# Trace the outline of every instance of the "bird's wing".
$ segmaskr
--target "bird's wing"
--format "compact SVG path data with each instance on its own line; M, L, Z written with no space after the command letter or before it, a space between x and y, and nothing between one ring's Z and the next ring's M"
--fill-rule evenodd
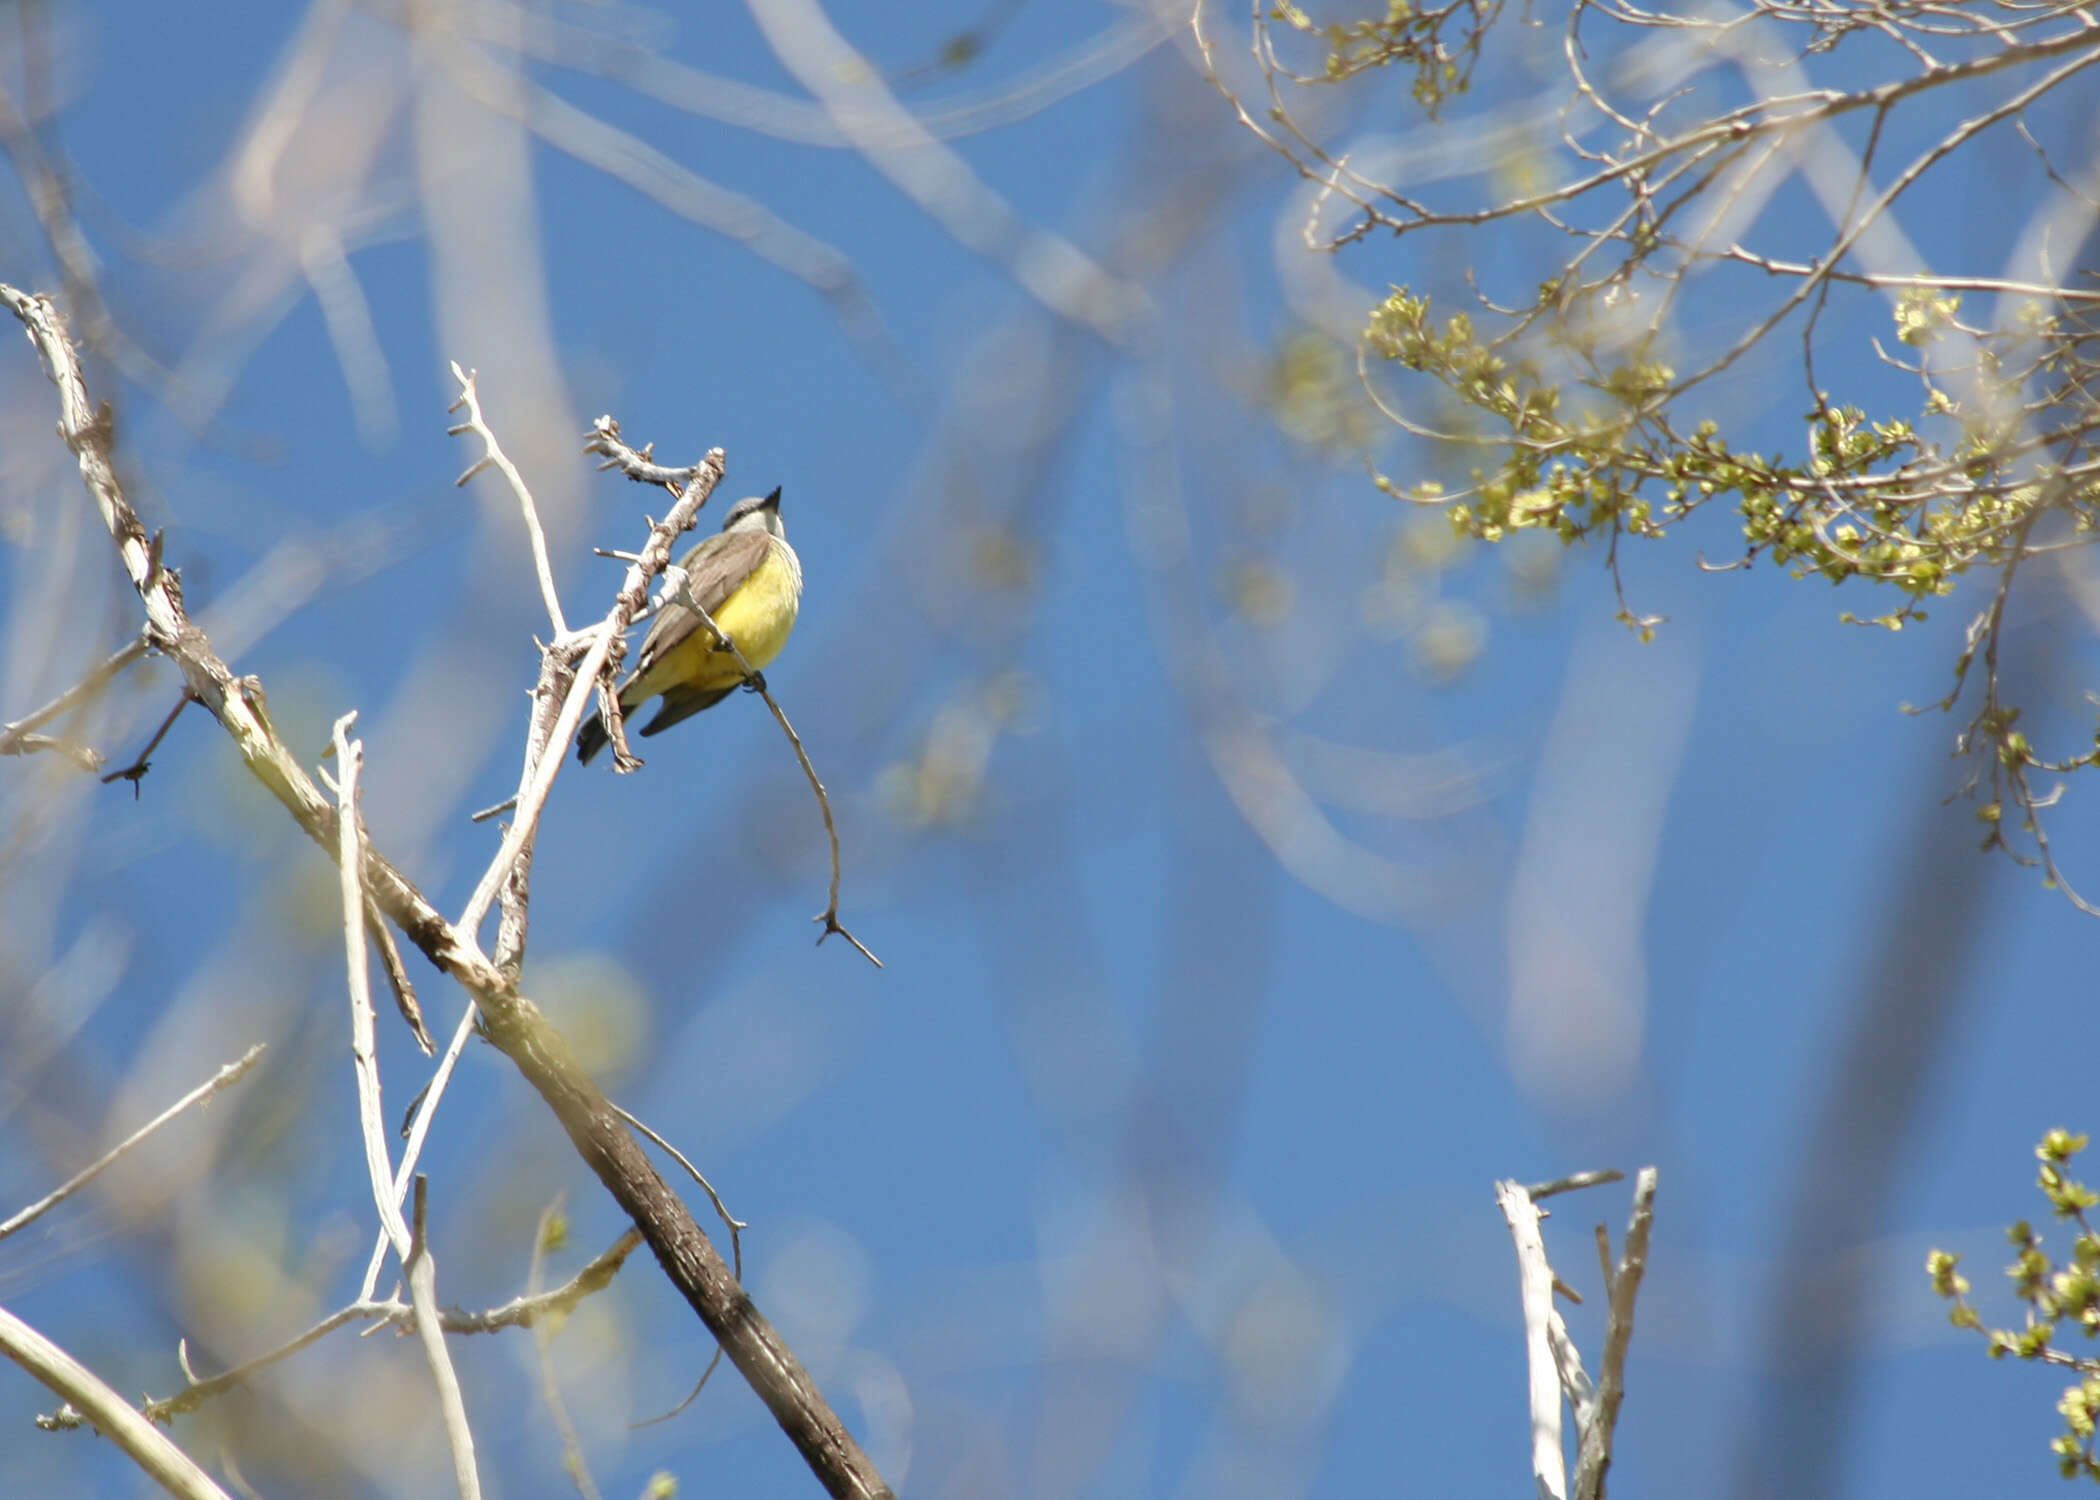
M773 539L763 530L717 534L694 547L680 563L688 575L691 595L710 616L715 615L732 592L764 559ZM699 617L682 605L674 603L665 607L648 631L629 682L640 679L663 656L689 638L700 626Z

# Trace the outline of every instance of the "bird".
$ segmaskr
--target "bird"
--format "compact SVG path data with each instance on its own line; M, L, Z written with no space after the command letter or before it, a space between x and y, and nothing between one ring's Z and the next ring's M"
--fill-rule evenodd
M754 673L773 661L787 641L798 615L803 579L799 558L787 540L779 513L781 489L776 487L768 496L740 499L728 512L718 533L696 544L678 563L688 577L690 595L735 645ZM718 638L693 610L677 602L665 602L645 637L635 668L616 692L622 714L631 714L650 699L661 696L661 706L640 733L649 737L721 701L747 680L734 654L720 648ZM587 764L609 740L601 717L586 720L578 737L578 759Z

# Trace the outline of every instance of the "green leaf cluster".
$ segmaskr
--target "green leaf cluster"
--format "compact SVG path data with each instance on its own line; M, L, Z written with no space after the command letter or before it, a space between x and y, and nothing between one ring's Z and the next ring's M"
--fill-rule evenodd
M1327 48L1319 75L1298 81L1340 83L1369 71L1399 64L1415 69L1410 93L1432 119L1445 102L1466 92L1484 32L1499 8L1499 0L1487 5L1463 0L1438 8L1422 9L1406 0L1388 0L1383 16L1332 23L1318 22L1292 0L1284 0L1270 8L1269 17L1321 42ZM1455 45L1445 38L1446 25L1462 13L1467 19L1463 37Z
M2100 512L2100 481L2053 461L2000 412L2017 380L2006 372L2006 341L1985 344L1963 401L1930 382L1919 414L1879 418L1819 395L1807 418L1807 451L1798 457L1735 452L1711 419L1680 427L1672 408L1685 392L1674 368L1647 353L1648 339L1613 342L1580 319L1563 289L1550 283L1503 338L1485 339L1465 311L1437 318L1427 296L1401 285L1372 309L1363 337L1371 355L1433 379L1467 417L1466 440L1492 460L1472 469L1470 486L1450 501L1453 526L1488 542L1525 529L1550 530L1569 543L1608 531L1649 538L1718 499L1733 503L1748 561L1765 556L1800 577L1817 576L1837 584L1859 579L1893 588L1906 598L1868 622L1898 630L1975 567L2010 565L2043 510L2060 510L2078 531L2090 530ZM1902 297L1896 319L1904 342L1929 343L1958 314L1959 298L1921 294ZM2050 331L2045 319L2021 337ZM1540 354L1560 364L1550 374Z
M2100 1196L2067 1173L2068 1165L2088 1144L2087 1136L2060 1129L2049 1131L2035 1150L2041 1163L2037 1182L2055 1218L2076 1225L2068 1259L2059 1262L2046 1253L2040 1236L2027 1221L2016 1222L2006 1231L2016 1255L2007 1272L2016 1299L2025 1307L2020 1328L1987 1327L1969 1299L1970 1283L1958 1270L1959 1256L1936 1248L1928 1253L1926 1269L1935 1291L1950 1303L1950 1322L1983 1335L1991 1358L2012 1357L2059 1366L2075 1374L2056 1405L2064 1428L2049 1444L2064 1478L2083 1476L2100 1482L2100 1459L2095 1450L2100 1434L2100 1356L2073 1353L2062 1347L2063 1334L2073 1329L2088 1342L2100 1334L2100 1237L2086 1217Z

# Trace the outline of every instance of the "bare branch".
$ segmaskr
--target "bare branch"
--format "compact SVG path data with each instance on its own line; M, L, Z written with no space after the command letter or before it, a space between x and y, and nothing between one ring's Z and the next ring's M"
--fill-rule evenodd
M337 719L332 736L339 776L340 875L351 1010L352 1054L358 1094L360 1124L375 1205L410 1285L416 1327L438 1391L441 1417L452 1455L456 1483L462 1500L479 1500L481 1489L464 1402L437 1317L434 1259L422 1237L422 1179L418 1179L416 1234L412 1238L394 1195L376 1055L374 1015L369 985L365 917L367 898L362 879L363 861L358 790L363 744L347 737L355 712Z
M1562 1396L1558 1361L1549 1328L1556 1315L1552 1305L1552 1275L1539 1226L1540 1212L1520 1184L1507 1180L1496 1184L1496 1197L1514 1241L1519 1263L1521 1296L1526 1338L1533 1471L1540 1500L1567 1500L1567 1480L1562 1442Z
M1548 1182L1529 1186L1525 1190L1528 1197L1535 1201L1551 1196L1623 1180L1625 1173L1617 1169L1597 1169L1574 1174Z
M67 754L85 771L99 771L105 759L99 752L61 740L35 734L36 729L95 695L116 676L146 653L150 644L141 636L126 644L55 699L19 720L0 726L0 754L15 755L38 749L55 749Z
M462 394L451 410L467 409L468 421L447 430L451 437L470 432L482 440L485 455L462 473L456 483L462 486L485 467L494 466L502 473L518 500L531 547L542 595L556 638L569 634L556 589L546 543L530 488L484 419L476 385L477 372L463 371L456 360L449 365Z
M562 1398L552 1352L554 1332L548 1321L540 1320L532 1328L542 1395L561 1440L564 1466L583 1500L603 1500L584 1458L581 1442ZM545 1251L554 1219L561 1209L558 1196L541 1214L535 1230L527 1280L528 1296L538 1297Z
M448 1332L479 1334L512 1327L532 1329L549 1319L568 1315L586 1297L608 1286L636 1247L642 1243L641 1232L630 1227L608 1248L557 1289L529 1293L485 1312L470 1314L448 1309L442 1323Z
M405 1143L403 1158L396 1172L392 1188L392 1199L397 1208L404 1202L435 1112L478 1019L478 1010L471 1002L462 1016L431 1079L424 1087ZM372 1300L389 1246L389 1238L383 1226L377 1235L361 1286L360 1301Z
M1625 1239L1625 1252L1611 1281L1604 1349L1597 1380L1595 1416L1582 1426L1575 1478L1575 1500L1602 1500L1617 1416L1624 1394L1624 1365L1634 1326L1634 1305L1645 1270L1658 1178L1657 1168L1650 1166L1637 1173L1633 1205Z
M818 0L748 0L753 15L778 60L823 104L834 122L872 166L908 196L963 248L992 260L1050 312L1086 328L1112 344L1123 344L1151 310L1145 292L1111 273L1064 238L1025 225L1005 200L983 183L960 155L925 131L893 96L881 77L832 24Z
M501 27L483 25L481 38L552 66L609 78L636 93L685 112L800 145L823 148L855 148L860 142L840 128L826 109L801 97L761 88L729 76L708 72L638 47L625 36L608 37L562 18L523 9L507 14ZM939 140L955 139L1024 120L1124 70L1167 39L1176 26L1165 11L1155 11L1110 24L1096 35L999 86L911 114L911 136L883 134L883 122L870 118L861 137L871 133L877 144L902 147L921 131ZM489 12L479 8L461 14L463 27L486 21Z
M1593 1386L1550 1294L1555 1281L1544 1246L1536 1197L1621 1180L1623 1172L1585 1171L1529 1190L1511 1181L1498 1182L1495 1193L1517 1248L1527 1341L1534 1472L1541 1500L1602 1500L1617 1415L1624 1393L1624 1364L1633 1329L1633 1305L1645 1267L1657 1172L1652 1166L1638 1172L1625 1258L1615 1269L1610 1262L1607 1234L1600 1225L1597 1232L1607 1294L1607 1329L1599 1376ZM1562 1438L1560 1403L1565 1394L1578 1434L1578 1455L1573 1487L1569 1488Z

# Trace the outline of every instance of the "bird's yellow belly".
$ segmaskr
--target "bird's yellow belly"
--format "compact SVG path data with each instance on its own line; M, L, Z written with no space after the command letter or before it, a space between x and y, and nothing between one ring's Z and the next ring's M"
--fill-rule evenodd
M777 657L794 627L799 607L801 576L798 560L777 541L764 560L713 614L716 621L753 669L762 669ZM704 690L740 683L742 674L733 655L715 649L716 639L703 626L653 664L645 677L622 694L623 704L631 697L636 704L677 684Z

